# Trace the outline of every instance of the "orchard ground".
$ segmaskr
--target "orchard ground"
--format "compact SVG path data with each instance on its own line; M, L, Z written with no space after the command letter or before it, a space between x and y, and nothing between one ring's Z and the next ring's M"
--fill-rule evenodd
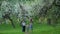
M60 25L55 26L44 24L39 24L37 23L33 25L33 32L30 34L60 34ZM18 24L14 25L17 27L13 28L11 24L0 24L0 34L24 34L22 31L22 29L20 25Z

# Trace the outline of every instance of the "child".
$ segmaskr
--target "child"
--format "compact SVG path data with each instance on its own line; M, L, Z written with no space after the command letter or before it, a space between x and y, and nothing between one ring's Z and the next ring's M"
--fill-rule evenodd
M33 26L31 22L29 25L29 29L32 31L33 30Z
M29 24L27 24L26 27L26 34L30 33L29 32Z
M32 34L33 30L33 22L32 18L30 19L29 28L30 34Z
M22 32L25 32L26 26L26 25L25 21L22 21Z

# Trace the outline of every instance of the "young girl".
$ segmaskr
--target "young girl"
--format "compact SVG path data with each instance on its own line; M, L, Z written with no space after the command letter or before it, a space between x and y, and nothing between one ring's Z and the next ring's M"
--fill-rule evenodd
M29 27L30 31L34 30L33 29L33 24L31 23L30 22Z
M33 22L32 18L30 19L29 28L30 34L32 34L33 30Z

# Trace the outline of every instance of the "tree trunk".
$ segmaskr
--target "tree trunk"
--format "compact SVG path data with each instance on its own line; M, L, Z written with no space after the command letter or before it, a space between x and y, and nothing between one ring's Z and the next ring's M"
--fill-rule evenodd
M50 25L51 25L51 18L48 18L47 20L47 24Z
M9 20L10 20L13 27L14 29L15 27L15 26L12 19L10 17Z

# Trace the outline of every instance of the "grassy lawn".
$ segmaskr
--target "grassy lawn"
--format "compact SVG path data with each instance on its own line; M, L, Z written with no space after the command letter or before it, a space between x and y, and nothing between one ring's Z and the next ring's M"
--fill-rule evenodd
M60 25L59 27L55 26L57 27L50 26L45 24L46 25L38 24L34 24L33 29L33 30L32 34L60 34ZM14 28L9 24L10 25L2 24L4 25L0 25L0 34L22 34L24 33L20 30L23 29L18 25L16 25L16 28Z

